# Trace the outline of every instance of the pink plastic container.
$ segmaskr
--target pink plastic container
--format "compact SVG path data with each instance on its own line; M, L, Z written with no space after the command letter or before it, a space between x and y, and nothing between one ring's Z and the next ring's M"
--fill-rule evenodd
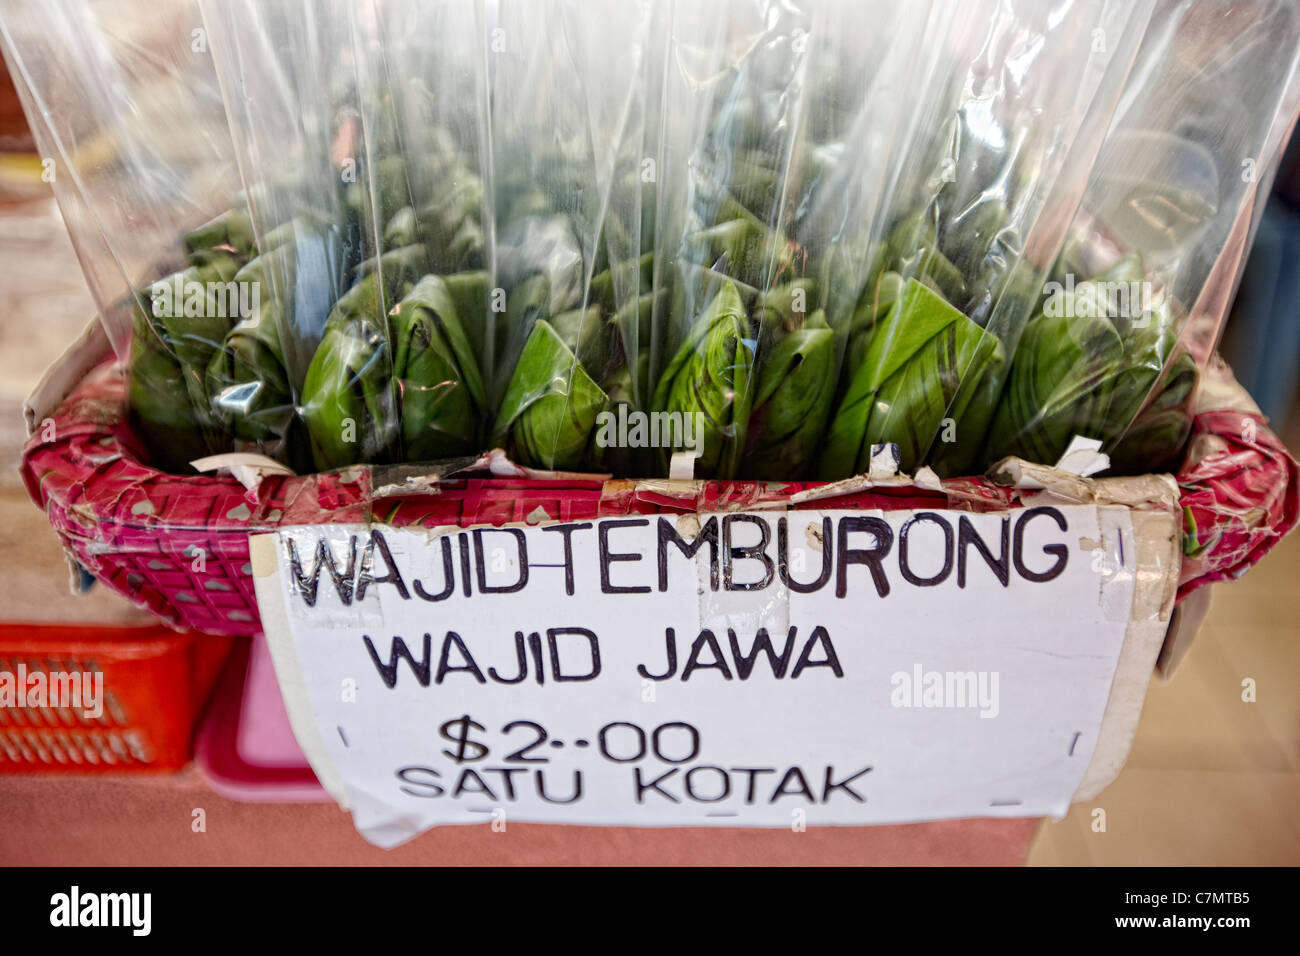
M294 737L273 670L271 659L264 639L260 636L242 641L228 659L194 744L194 758L206 781L219 795L242 802L327 802L331 800L317 780Z

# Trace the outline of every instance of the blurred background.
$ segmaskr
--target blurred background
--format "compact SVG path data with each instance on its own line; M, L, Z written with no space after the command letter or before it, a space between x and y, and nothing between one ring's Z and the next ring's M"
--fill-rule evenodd
M0 864L191 862L375 863L450 862L792 863L1027 862L1034 864L1300 864L1300 608L1294 584L1300 571L1300 536L1293 536L1241 582L1215 586L1212 607L1189 655L1170 683L1153 683L1126 769L1092 806L1079 805L1060 822L1027 821L978 833L958 825L789 834L759 831L600 832L581 828L521 827L509 842L486 835L486 828L444 828L386 855L360 841L346 816L329 804L239 803L214 794L192 767L161 777L0 775ZM43 370L94 317L94 309L6 69L0 64L0 290L0 573L9 585L0 594L0 621L26 623L44 621L147 625L153 620L100 587L74 597L68 567L43 515L31 504L16 475L23 440L22 402ZM1293 141L1264 214L1221 351L1292 450L1300 448L1300 155ZM212 825L202 838L183 840L194 807L205 807ZM1240 688L1245 677L1257 681L1257 700L1244 703ZM1104 832L1095 826L1097 808L1106 810Z

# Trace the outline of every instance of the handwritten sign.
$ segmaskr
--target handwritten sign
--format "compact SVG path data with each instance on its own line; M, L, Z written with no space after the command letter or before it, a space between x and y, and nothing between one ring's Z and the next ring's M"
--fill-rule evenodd
M413 530L371 525L294 527L253 540L259 604L295 731L318 772L371 842L393 846L436 824L541 821L591 824L800 826L902 822L966 816L1059 815L1065 811L1093 752L1132 605L1136 556L1127 507L1035 507L1001 513L812 511L620 517L531 527Z

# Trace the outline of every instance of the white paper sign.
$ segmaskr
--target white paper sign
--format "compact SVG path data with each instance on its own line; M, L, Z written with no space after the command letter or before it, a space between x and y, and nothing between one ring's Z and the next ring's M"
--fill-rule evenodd
M804 825L888 823L971 816L1058 815L1064 813L1093 753L1133 600L1136 557L1128 508L1071 506L1030 508L1002 513L813 511L627 517L533 527L420 530L344 525L288 528L271 537L277 561L262 563L256 586L267 635L300 741L367 839L389 847L437 824L527 821L645 825Z

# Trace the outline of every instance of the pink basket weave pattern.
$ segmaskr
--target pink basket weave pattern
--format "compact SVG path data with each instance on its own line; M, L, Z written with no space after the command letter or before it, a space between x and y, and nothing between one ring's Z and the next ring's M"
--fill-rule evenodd
M248 635L261 631L249 560L248 536L286 525L380 521L397 526L464 526L550 520L583 520L601 516L779 506L800 490L826 487L822 483L702 482L689 487L575 476L555 478L468 478L439 482L436 493L392 498L374 494L374 472L367 466L303 477L267 476L252 493L232 477L168 474L149 467L126 419L126 381L120 367L105 362L92 370L30 439L23 454L22 475L32 500L44 509L69 553L99 580L173 626L219 635ZM1198 582L1236 576L1258 560L1295 522L1300 498L1296 463L1262 422L1249 448L1236 448L1231 474L1249 473L1252 480L1225 486L1222 469L1208 469L1203 459L1183 487L1184 515L1200 519L1195 579L1183 576L1182 593L1190 592ZM942 492L902 484L822 498L806 506L875 509L962 507L981 510L1016 506L1013 493L982 478L946 480ZM1206 529L1226 501L1232 533L1206 538ZM1215 420L1201 415L1197 427L1209 427Z

